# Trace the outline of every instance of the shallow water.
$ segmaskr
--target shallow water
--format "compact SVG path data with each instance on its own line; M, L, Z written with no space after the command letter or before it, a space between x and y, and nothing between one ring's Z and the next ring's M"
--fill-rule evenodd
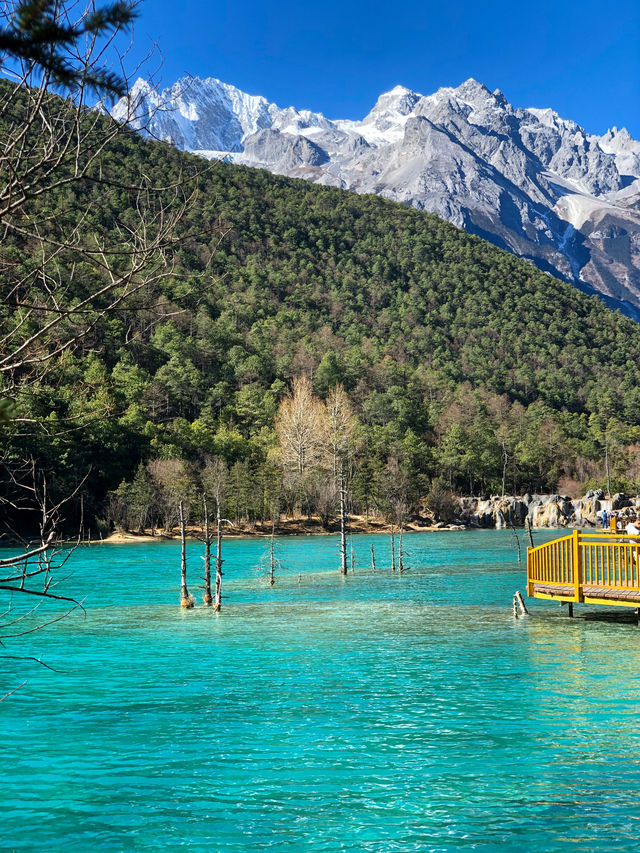
M236 540L225 543L224 610L219 616L201 606L186 613L178 607L179 543L88 546L76 551L64 589L86 595L87 618L77 615L8 645L5 654L39 654L60 673L23 661L3 661L2 693L28 679L28 683L1 704L3 758L1 848L10 850L377 851L520 850L627 850L638 848L637 801L640 788L640 634L628 612L579 608L573 621L553 602L532 602L530 618L512 619L512 592L524 588L524 567L517 564L510 532L418 533L406 537L410 570L401 576L389 573L386 537L353 537L356 571L344 579L338 574L336 537L305 537L276 540L283 569L272 589L256 569L265 550L264 540ZM201 545L189 544L191 592L198 593ZM379 571L370 570L369 544L375 544Z

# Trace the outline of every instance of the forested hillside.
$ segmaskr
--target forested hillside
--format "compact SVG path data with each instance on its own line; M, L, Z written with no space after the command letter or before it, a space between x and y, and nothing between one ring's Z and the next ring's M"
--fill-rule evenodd
M182 238L171 276L160 277L124 305L100 315L75 349L64 349L53 368L21 387L14 375L9 388L17 403L17 418L2 431L8 462L36 458L61 494L90 472L82 488L86 518L104 518L153 498L153 463L186 492L196 493L197 472L208 458L217 457L228 467L227 512L251 519L267 516L275 500L282 507L296 502L283 483L274 424L278 408L294 377L306 375L322 401L337 384L343 385L355 415L355 436L349 466L349 493L353 510L389 512L392 490L402 487L404 503L413 511L431 491L574 490L604 482L607 465L612 487L636 490L640 484L640 327L592 298L437 218L398 204L221 163L212 165L165 145L127 134L116 136L95 161L91 178L60 185L32 203L41 233L100 231L117 241L139 214L128 187L147 180L175 203L198 188L175 225L174 238ZM3 235L2 270L14 281L28 278L30 298L46 287L64 286L63 299L78 303L100 277L95 265L62 252L39 278L40 248L16 230ZM5 302L1 329L9 328L21 306ZM319 492L307 487L304 508L315 512ZM136 476L136 498L126 486L107 499L107 493Z

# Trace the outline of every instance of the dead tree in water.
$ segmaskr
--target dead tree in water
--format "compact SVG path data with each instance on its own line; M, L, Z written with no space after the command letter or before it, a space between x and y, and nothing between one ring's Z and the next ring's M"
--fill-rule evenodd
M206 494L215 501L216 521L216 565L215 590L212 603L214 611L218 613L221 609L222 597L221 589L222 585L222 524L229 521L221 517L226 490L228 474L226 464L222 459L215 457L209 457L201 475L203 487Z
M534 546L533 536L532 535L531 522L528 514L527 513L526 522L528 536L530 544L530 547L533 548Z
M392 523L391 528L390 536L391 552L391 569L394 573L396 569L395 556L395 538L394 527Z
M347 574L346 516L347 510L347 496L345 467L349 462L354 450L354 438L355 420L349 400L342 386L338 385L329 391L324 411L324 423L325 464L332 469L334 481L338 487L339 495L340 523L340 556L340 571L343 576Z
M515 541L517 549L518 562L521 563L521 550L519 537L516 529L513 523L511 512L510 509L507 516L507 523L512 532L512 536L515 537Z
M274 586L276 579L275 575L276 571L282 570L282 564L276 555L275 540L275 516L272 520L272 527L268 549L263 555L258 566L258 571L265 575L270 586Z
M216 568L215 597L213 607L215 612L221 611L222 596L221 592L222 582L222 569L223 561L221 556L222 542L222 522L220 510L220 501L216 499Z
M270 540L270 554L269 577L269 582L270 586L273 586L275 582L274 572L275 568L274 553L274 542L275 524L276 523L272 522L272 530Z
M397 458L390 457L385 468L385 480L384 491L387 507L386 517L390 522L391 550L391 571L396 572L396 566L401 574L404 570L403 535L404 531L404 524L409 514L411 503L411 493L409 477L406 471L401 467ZM396 565L395 534L397 526L399 534L399 561Z
M204 581L205 589L203 601L206 606L211 606L213 602L211 587L211 536L207 500L206 493L203 497L203 504L204 526L205 530L204 535L205 552L204 561Z
M371 555L371 561L372 571L375 572L376 570L375 556L374 547L372 543L370 547Z
M186 530L184 510L184 503L181 499L179 503L179 515L181 535L181 597L180 604L182 608L192 608L194 605L194 599L189 593L187 588L186 549Z
M340 571L342 575L347 575L347 556L346 533L346 498L343 462L340 458L339 471L340 510L340 544L341 566Z

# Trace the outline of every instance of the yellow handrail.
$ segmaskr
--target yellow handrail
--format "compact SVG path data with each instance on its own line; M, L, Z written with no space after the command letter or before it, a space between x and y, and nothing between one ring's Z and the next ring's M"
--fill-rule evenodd
M536 547L527 549L527 587L529 595L542 594L549 596L555 595L574 601L582 601L586 597L612 599L619 593L622 600L640 604L640 536L614 532L610 530L584 533L577 530L571 534Z

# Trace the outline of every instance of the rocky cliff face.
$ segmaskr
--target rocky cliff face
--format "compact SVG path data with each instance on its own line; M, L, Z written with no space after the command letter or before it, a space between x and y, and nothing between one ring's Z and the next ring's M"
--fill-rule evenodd
M399 86L381 96L369 114L360 121L329 120L320 114L277 107L261 97L251 96L216 79L181 80L159 95L142 80L135 84L129 102L121 101L113 111L120 120L133 111L135 127L182 148L210 158L221 158L363 193L371 192L436 213L459 226L534 262L537 266L589 292L596 292L613 305L640 320L640 144L625 131L614 128L601 137L588 134L583 128L548 109L515 109L498 90L492 92L474 80L424 96Z
M622 494L617 494L606 500L603 491L595 490L587 493L583 498L575 499L558 495L534 495L528 494L518 497L463 498L460 501L459 521L471 527L504 529L509 526L522 527L527 521L533 528L600 527L600 522L597 513L603 510L614 511L624 517L634 518L640 514L640 497L630 498Z

